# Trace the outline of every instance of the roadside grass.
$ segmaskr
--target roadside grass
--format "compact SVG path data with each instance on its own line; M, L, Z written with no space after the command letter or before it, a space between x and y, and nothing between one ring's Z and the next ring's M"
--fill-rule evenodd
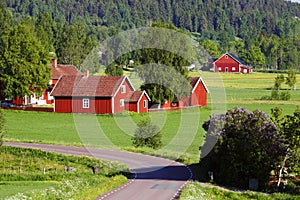
M51 187L55 187L59 184L58 183L57 181L1 181L0 184L0 199L14 195L16 195L16 193L24 193L35 190L42 190Z
M83 197L87 196L88 191L92 192L89 198L85 199L92 199L108 191L125 183L128 179L121 173L128 173L128 168L124 165L119 163L91 158L83 156L79 157L73 156L69 156L47 152L35 149L31 149L2 146L0 150L0 198L24 199L24 196L36 199L44 199L52 196L55 199L61 199ZM92 168L94 166L99 166L99 174L94 174Z
M200 184L196 182L190 182L183 190L181 194L179 199L182 200L247 200L251 199L256 200L256 199L265 200L271 200L275 199L280 200L299 200L300 198L299 196L279 193L268 194L256 192L249 191L241 192L236 192L220 189L214 186L208 187L207 187L200 186Z

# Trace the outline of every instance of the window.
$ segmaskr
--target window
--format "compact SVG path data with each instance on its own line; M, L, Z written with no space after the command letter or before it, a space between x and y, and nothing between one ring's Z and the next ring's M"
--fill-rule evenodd
M171 105L172 107L176 107L177 106L177 102L172 102Z
M120 99L120 107L124 107L124 99Z
M127 86L123 85L121 87L121 93L126 93L126 87Z
M84 98L83 101L83 108L89 108L89 99L88 98Z
M237 69L234 67L232 67L232 71L235 71Z
M221 71L223 69L220 67L219 66L218 71Z
M147 106L147 100L144 100L143 103L144 108L148 107Z
M228 59L228 55L227 56L226 54L225 59Z

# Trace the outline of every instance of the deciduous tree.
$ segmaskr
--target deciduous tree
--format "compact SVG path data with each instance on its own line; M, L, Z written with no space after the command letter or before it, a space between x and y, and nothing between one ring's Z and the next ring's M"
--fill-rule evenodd
M50 60L49 53L44 48L41 43L37 38L34 32L34 28L30 21L26 21L18 25L12 27L8 30L7 34L2 35L3 46L2 46L0 54L0 82L2 83L3 93L6 97L20 97L31 94L33 89L38 89L46 88L50 78L51 67L50 69L49 64Z

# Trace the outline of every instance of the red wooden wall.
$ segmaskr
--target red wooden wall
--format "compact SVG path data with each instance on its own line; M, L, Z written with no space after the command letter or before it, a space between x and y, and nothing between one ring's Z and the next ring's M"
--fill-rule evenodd
M126 110L125 101L127 97L128 93L128 92L132 91L132 90L129 85L127 81L125 81L121 84L124 85L125 85L126 91L125 93L122 93L122 85L116 93L115 97L114 98L114 113L120 112ZM122 99L124 100L124 104L123 108L120 104L120 100Z
M192 95L191 93L191 97L190 101L191 106L206 106L207 104L207 92L202 82L200 82L197 86L193 93Z

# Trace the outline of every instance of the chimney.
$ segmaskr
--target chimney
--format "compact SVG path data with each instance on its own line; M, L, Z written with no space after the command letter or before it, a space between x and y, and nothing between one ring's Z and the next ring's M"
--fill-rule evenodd
M52 65L55 69L57 66L57 59L55 58L53 58L51 62L52 62Z
M89 70L85 70L84 72L84 76L87 77L89 76Z

